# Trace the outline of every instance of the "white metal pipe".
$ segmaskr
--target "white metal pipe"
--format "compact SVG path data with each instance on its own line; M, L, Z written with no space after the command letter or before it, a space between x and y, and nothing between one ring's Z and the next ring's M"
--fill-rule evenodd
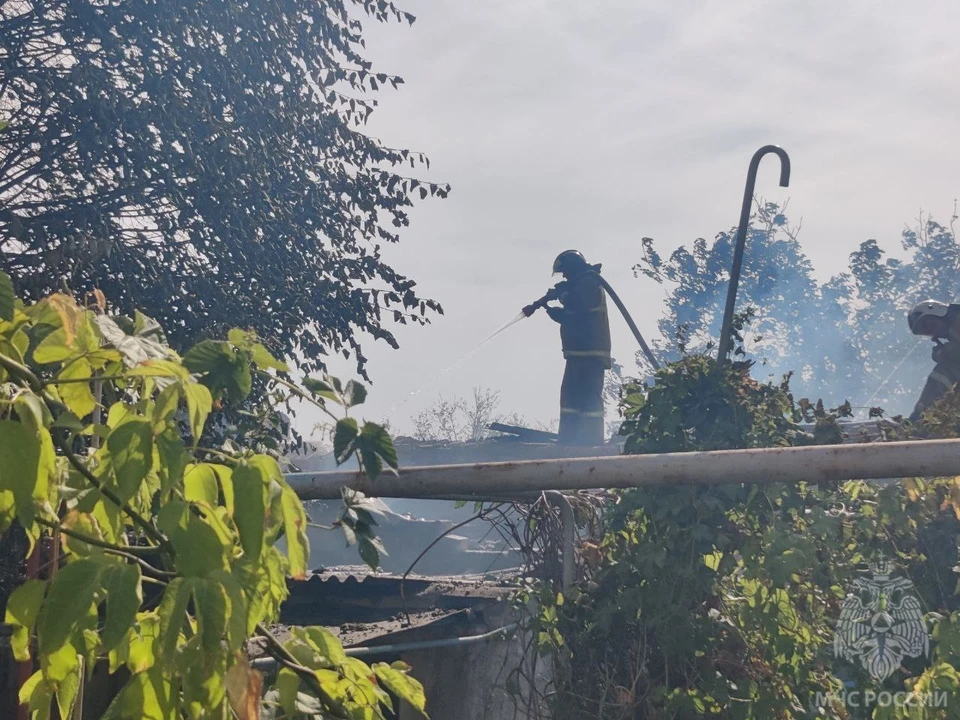
M374 482L357 472L289 473L286 478L302 499L335 499L341 497L341 487L351 488L372 496L423 499L455 495L478 497L548 490L575 490L624 488L681 484L701 485L786 483L960 475L960 440L914 441L661 454L630 455L401 468L396 477L384 472Z
M566 496L555 490L547 490L544 494L549 501L558 507L561 517L562 589L566 590L572 586L576 580L575 546L576 521L572 507Z
M453 647L466 647L474 644L507 636L519 628L519 623L512 623L479 635L443 638L428 640L383 645L359 646L344 648L344 653L349 657L359 657L393 655L414 651ZM278 665L277 660L272 657L255 658L250 664L254 668L269 674L276 672Z

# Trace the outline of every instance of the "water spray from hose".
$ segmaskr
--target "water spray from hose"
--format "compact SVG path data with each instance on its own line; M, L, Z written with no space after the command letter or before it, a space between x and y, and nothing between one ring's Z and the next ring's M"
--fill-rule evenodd
M462 364L495 337L513 325L527 317L523 312L521 312L470 350L458 358L455 362L441 370L432 377L418 389L412 392L404 399L390 407L387 413L388 419L392 419L396 411L443 378L448 373Z
M404 399L390 407L387 414L388 419L392 419L396 411L439 381L448 373L461 365L490 341L506 330L532 314L536 309L545 307L549 301L558 299L552 290L538 300L526 308L470 350L461 356L452 364L439 371L418 389L412 392ZM620 312L641 348L647 360L655 370L659 370L661 366L640 332L621 299L605 279L597 273L599 281Z
M866 408L870 408L875 399L887 383L898 373L900 369L907 360L923 342L923 338L921 338L908 350L885 379L880 384L866 403Z

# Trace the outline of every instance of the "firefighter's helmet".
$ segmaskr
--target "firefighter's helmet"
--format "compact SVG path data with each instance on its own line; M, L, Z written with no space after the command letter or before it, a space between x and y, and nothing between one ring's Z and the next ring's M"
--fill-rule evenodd
M948 330L946 319L950 309L949 305L939 301L929 300L920 303L913 308L908 315L908 324L912 334L931 337L944 337Z
M556 257L553 266L553 274L563 272L566 270L573 270L586 267L587 263L582 253L576 250L567 250Z

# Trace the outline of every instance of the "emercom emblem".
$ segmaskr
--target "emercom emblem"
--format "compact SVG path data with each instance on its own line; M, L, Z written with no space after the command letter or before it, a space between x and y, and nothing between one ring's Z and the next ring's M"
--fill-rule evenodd
M855 580L844 601L834 637L834 655L852 662L859 661L875 681L880 682L888 677L898 668L905 657L914 658L929 655L929 637L923 619L921 604L914 585L907 577L891 577L892 564L881 557L871 568L867 576Z

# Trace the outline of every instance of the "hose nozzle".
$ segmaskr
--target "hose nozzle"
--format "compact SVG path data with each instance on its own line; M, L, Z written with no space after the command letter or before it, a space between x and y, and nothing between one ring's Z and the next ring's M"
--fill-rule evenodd
M537 310L546 307L547 303L555 298L552 291L546 294L541 298L526 306L521 310L524 316L529 317Z

